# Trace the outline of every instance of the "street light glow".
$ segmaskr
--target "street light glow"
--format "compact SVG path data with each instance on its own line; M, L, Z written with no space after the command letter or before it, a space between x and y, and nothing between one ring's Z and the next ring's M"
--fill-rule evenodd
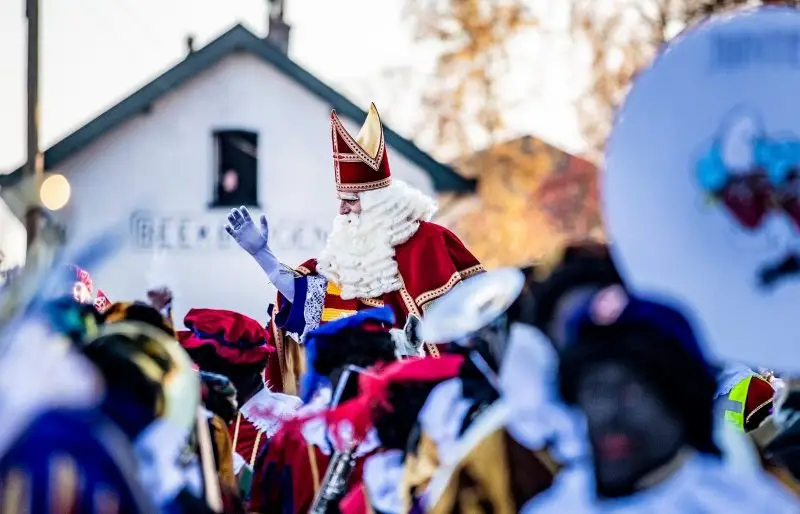
M69 201L71 194L71 187L66 177L60 174L51 174L43 182L40 189L40 199L43 206L51 211L57 211L63 208Z

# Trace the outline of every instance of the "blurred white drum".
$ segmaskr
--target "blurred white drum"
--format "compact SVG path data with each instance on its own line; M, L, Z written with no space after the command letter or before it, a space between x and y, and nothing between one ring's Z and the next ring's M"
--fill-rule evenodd
M693 309L697 328L712 356L792 372L800 372L800 352L797 348L800 323L800 65L800 12L787 7L767 7L713 18L683 33L658 56L650 68L640 73L618 117L608 145L602 191L607 226L614 245L614 257L630 286L641 293L662 294Z

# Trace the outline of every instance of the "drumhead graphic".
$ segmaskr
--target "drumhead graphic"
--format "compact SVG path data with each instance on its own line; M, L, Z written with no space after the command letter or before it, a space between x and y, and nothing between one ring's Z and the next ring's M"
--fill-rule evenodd
M693 308L698 329L712 356L790 371L800 371L800 351L796 351L800 318L800 12L786 7L768 7L715 17L681 34L655 60L651 66L639 74L618 116L608 144L602 190L607 227L614 246L614 257L630 286L644 293L666 295Z

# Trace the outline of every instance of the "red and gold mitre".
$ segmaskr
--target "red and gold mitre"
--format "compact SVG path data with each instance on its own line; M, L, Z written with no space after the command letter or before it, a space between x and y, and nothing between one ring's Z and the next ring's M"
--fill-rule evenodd
M341 122L335 111L331 112L331 123L334 166L337 192L350 194L383 188L391 185L391 177L382 124L375 105L371 104L367 117L356 138L351 136Z

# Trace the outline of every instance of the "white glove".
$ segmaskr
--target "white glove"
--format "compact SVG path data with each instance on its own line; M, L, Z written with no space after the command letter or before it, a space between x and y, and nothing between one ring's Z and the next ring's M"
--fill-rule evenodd
M256 261L266 273L272 283L284 297L290 301L294 301L294 277L292 271L283 268L269 247L268 242L269 231L267 218L265 214L260 215L260 227L256 226L247 208L243 206L237 209L232 209L228 216L229 223L225 225L225 229L237 243L243 249L253 256Z
M424 351L422 348L423 342L418 336L418 328L420 321L415 315L409 315L405 325L404 329L391 329L390 334L395 345L395 354L398 359L402 359L412 357L424 357Z
M247 208L243 206L231 210L228 216L229 223L225 225L225 229L237 243L238 245L250 254L255 256L260 251L265 250L268 246L268 222L265 214L260 215L260 228L256 226Z

